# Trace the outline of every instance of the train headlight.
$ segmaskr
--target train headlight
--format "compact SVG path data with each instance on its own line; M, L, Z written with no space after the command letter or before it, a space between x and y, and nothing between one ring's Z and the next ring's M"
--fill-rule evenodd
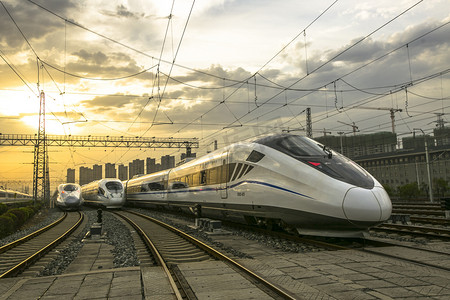
M382 210L379 202L374 194L371 189L367 189L355 187L348 190L343 200L342 208L346 217L349 221L372 222L380 222L382 219Z

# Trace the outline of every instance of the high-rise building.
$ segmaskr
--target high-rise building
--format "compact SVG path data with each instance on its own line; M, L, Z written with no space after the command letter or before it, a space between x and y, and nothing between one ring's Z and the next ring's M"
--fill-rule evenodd
M159 171L156 168L156 160L153 158L148 157L146 160L146 174L150 174Z
M93 180L99 180L103 178L102 165L99 165L95 164L94 166L93 164Z
M188 158L196 158L196 153L190 153L188 157L186 153L181 153L181 160L184 160Z
M66 183L75 183L75 169L73 169L69 168L68 170L67 168L67 172Z
M118 166L118 178L123 181L124 180L128 180L128 167L123 165L124 164L122 164Z
M82 166L79 170L79 184L82 185L86 184L92 181L93 181L93 170L90 168Z
M144 171L144 160L136 159L129 163L129 176L130 180L132 178L134 177L132 176L145 174Z
M116 178L116 169L115 164L107 163L105 165L105 178Z
M175 167L175 158L174 156L166 155L161 157L161 169L164 170L169 169Z

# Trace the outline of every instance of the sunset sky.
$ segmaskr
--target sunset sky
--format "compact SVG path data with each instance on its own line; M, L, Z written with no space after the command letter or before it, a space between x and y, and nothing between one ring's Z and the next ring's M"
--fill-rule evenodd
M325 131L337 136L337 131L351 134L353 121L361 134L392 130L388 108L403 109L395 113L398 137L408 136L415 127L431 134L439 113L447 123L450 100L450 13L448 0L409 1L300 1L179 0L175 1L135 0L1 0L0 10L0 134L36 134L38 126L39 95L42 90L46 96L46 133L50 135L79 135L199 138L201 148L192 150L200 155L212 150L215 139L220 147L254 136L290 129L300 129L297 133L305 135L306 118L304 111L308 106L312 109L313 137L322 136ZM107 163L126 164L136 158L142 159L169 154L178 158L184 150L173 149L65 148L51 148L50 153L50 169L52 185L65 180L66 169ZM1 146L0 151L0 184L16 188L12 180L22 180L28 184L32 181L33 148Z

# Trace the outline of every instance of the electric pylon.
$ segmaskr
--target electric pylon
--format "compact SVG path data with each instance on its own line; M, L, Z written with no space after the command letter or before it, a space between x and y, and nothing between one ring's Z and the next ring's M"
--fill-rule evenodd
M49 201L50 191L49 171L47 146L45 130L45 95L43 91L40 94L39 129L38 127L37 139L34 148L34 161L33 184L33 194L34 202L39 201L43 202L45 200Z

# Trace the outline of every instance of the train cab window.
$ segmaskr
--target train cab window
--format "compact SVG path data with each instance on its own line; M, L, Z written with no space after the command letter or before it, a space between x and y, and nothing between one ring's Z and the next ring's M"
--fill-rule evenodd
M255 142L261 144L265 145L280 151L291 156L297 157L314 156L323 156L328 154L324 150L323 146L312 140L308 138L300 136L294 135L288 135L284 135L272 136L256 140Z
M320 156L324 155L323 148L317 144L305 139L301 139L294 137L283 139L279 141L279 146L285 149L295 155L302 156Z
M3 198L7 197L6 196L6 193L2 192L1 194L0 192L0 197Z
M79 188L75 185L67 184L69 185L65 185L64 187L64 191L70 192L75 191Z
M107 182L105 185L108 190L121 191L122 191L123 187L121 183L119 182Z
M265 145L303 162L307 165L336 179L365 188L373 188L374 182L367 172L347 158L337 153L333 152L327 148L311 139L305 137L294 135L283 134L260 138L254 142Z

